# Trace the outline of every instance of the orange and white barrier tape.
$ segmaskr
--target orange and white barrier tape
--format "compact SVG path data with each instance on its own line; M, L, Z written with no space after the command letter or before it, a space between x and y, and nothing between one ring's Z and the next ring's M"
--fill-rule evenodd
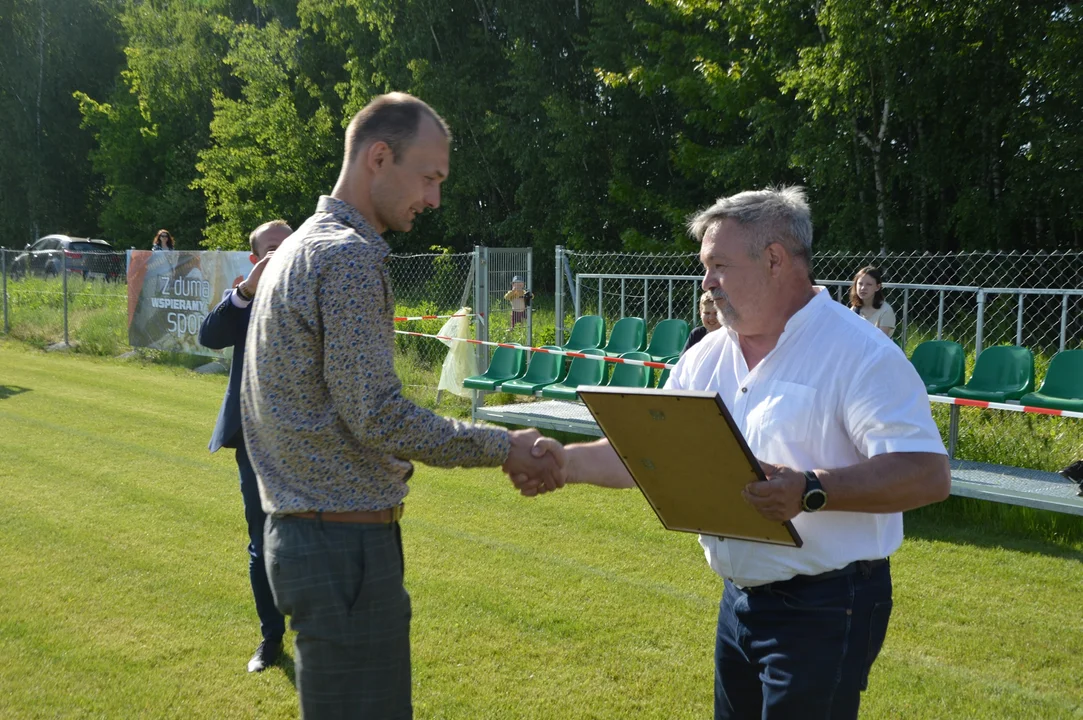
M1062 410L1015 404L976 400L939 395L929 395L929 401L937 403L980 408L1004 410L1018 412L1077 418L1083 418L1083 412Z
M442 319L449 319L463 317L483 317L483 314L473 313L467 314L443 315L408 316L397 316L392 319L396 322L416 321Z
M471 344L494 347L502 347L549 354L560 355L573 358L585 358L615 364L623 364L660 369L671 369L676 366L657 362L637 360L587 354L579 352L558 350L541 347L532 347L508 343L485 341L467 338L459 338L400 330L394 330L396 334L437 339L452 342L465 342Z

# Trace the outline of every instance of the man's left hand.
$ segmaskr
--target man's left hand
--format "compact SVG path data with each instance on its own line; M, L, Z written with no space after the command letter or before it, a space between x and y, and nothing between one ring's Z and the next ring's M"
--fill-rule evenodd
M802 498L804 494L805 480L804 474L788 467L759 462L767 478L767 482L757 481L746 485L742 492L743 498L767 519L779 522L786 522L797 516L802 510Z

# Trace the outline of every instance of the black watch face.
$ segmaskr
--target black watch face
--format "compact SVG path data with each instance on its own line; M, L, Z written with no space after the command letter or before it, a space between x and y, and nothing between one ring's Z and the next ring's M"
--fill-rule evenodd
M826 504L826 494L823 490L815 489L808 492L804 498L804 505L807 511L815 511L820 509Z

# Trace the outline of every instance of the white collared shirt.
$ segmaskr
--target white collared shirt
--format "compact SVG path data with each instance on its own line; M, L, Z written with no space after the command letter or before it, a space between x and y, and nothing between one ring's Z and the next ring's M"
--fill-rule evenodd
M823 288L817 287L815 297L790 318L775 348L750 372L734 332L727 329L710 334L680 359L665 388L671 389L713 390L719 393L757 459L801 470L845 468L877 455L898 452L946 453L921 380L903 353L884 333L831 298ZM814 575L846 566L853 561L887 557L899 547L903 538L901 513L880 514L830 511L830 496L825 511L799 514L792 522L805 544L800 549L729 539L699 536L709 564L721 576L741 586L756 586L801 575Z

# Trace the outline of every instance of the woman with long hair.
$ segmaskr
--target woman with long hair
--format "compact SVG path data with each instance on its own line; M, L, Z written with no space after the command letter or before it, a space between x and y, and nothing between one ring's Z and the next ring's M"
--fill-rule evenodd
M882 272L874 266L867 266L860 269L855 276L851 287L849 296L851 309L880 329L890 338L896 326L896 319L893 310L884 298L882 287Z
M155 236L152 245L152 251L174 251L174 240L171 234L166 229L160 229Z

